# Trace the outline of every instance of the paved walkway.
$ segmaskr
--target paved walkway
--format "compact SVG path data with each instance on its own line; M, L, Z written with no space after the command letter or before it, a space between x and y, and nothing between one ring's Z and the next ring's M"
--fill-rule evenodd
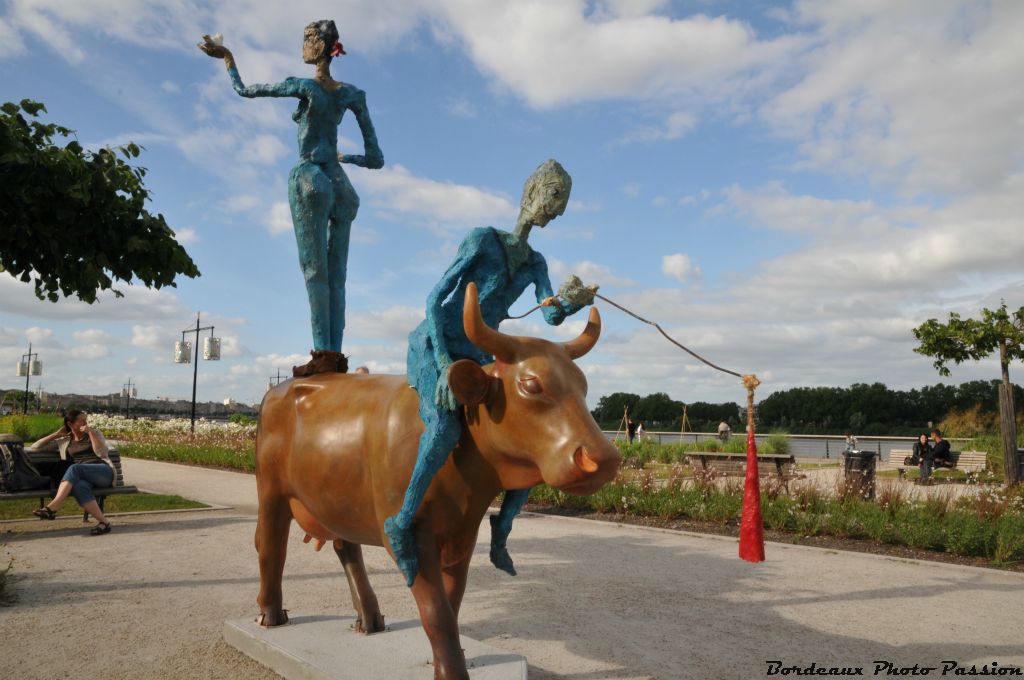
M463 634L527 656L532 679L764 678L770 659L801 667L817 664L863 667L870 678L875 660L935 666L944 660L1024 666L1024 575L769 543L767 562L755 566L738 560L733 539L529 514L518 521L509 543L521 575L511 578L488 565L485 542L478 544L461 620ZM87 537L80 520L0 524L7 550L16 554L15 607L0 608L0 628L4 631L1 675L15 678L96 677L119 678L273 678L271 674L224 644L220 632L224 620L254 613L258 579L253 540L254 482L252 476L126 459L126 478L142 487L235 506L235 510L115 518L115 532L100 538ZM351 608L343 574L331 550L315 553L296 530L291 534L284 586L286 607L296 614L348 614ZM366 563L389 623L417 617L414 602L386 553L381 548L366 548Z

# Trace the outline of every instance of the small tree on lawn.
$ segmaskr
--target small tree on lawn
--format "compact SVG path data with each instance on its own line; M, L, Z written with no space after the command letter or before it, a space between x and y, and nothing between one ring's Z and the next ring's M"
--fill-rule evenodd
M0 269L25 282L34 280L36 297L56 301L61 296L77 295L84 302L93 303L99 290L111 289L114 279L130 283L135 278L147 287L173 286L176 275L196 277L200 273L161 215L153 215L144 208L150 194L143 184L146 168L133 167L117 156L137 158L141 149L131 142L115 150L88 151L72 138L61 146L53 142L55 136L70 138L74 132L63 127L34 120L45 107L40 103L25 99L18 104L8 102L0 106Z
M1020 482L1017 453L1015 411L1012 386L1009 377L1009 365L1011 361L1024 359L1024 306L1013 312L1008 311L1005 300L997 310L982 309L982 319L962 319L957 313L950 313L948 322L944 323L932 318L913 330L914 335L920 344L914 351L934 358L934 366L942 376L949 376L948 361L957 364L970 360L976 361L986 358L998 350L1002 381L999 387L1000 420L1003 444L1005 477L1008 486Z

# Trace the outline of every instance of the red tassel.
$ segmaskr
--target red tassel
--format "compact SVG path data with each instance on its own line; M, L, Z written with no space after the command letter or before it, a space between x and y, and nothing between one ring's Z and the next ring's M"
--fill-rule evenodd
M747 462L743 503L740 526L739 557L744 560L751 562L761 562L765 560L764 541L764 528L761 509L759 479L757 463L757 452L753 423L749 423L747 435Z

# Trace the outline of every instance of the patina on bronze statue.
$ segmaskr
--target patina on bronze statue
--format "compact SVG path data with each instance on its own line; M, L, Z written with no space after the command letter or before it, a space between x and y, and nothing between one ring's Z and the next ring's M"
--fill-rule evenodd
M458 615L479 526L491 502L504 489L525 489L542 482L573 494L591 494L614 477L621 461L618 451L602 433L586 406L586 379L574 362L596 344L602 327L595 307L581 336L563 345L540 339L509 336L488 327L482 320L475 283L466 289L463 322L468 339L497 360L486 367L465 359L452 364L448 383L463 409L466 424L459 443L432 483L415 519L419 572L411 589L433 651L435 678L469 678L459 640ZM261 580L258 598L262 626L286 624L281 585L289 528L293 518L310 537L333 544L348 578L360 633L382 632L385 623L362 562L361 545L387 546L383 521L398 510L409 482L423 425L418 415L418 396L402 376L326 374L284 382L265 396L261 411L255 458L259 504L256 538Z

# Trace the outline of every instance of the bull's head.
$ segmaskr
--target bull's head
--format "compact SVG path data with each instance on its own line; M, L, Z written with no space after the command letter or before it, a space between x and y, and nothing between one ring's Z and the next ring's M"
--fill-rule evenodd
M449 384L455 397L466 406L467 424L483 455L494 464L504 489L528 488L542 481L569 493L591 494L614 477L621 461L619 452L600 430L586 406L587 383L584 374L573 362L593 348L600 334L600 316L596 308L591 308L589 320L582 334L570 342L559 344L540 339L506 335L487 326L481 315L476 284L470 283L466 290L464 309L464 328L468 338L480 349L495 356L496 363L482 367L469 359L455 362L449 371Z

